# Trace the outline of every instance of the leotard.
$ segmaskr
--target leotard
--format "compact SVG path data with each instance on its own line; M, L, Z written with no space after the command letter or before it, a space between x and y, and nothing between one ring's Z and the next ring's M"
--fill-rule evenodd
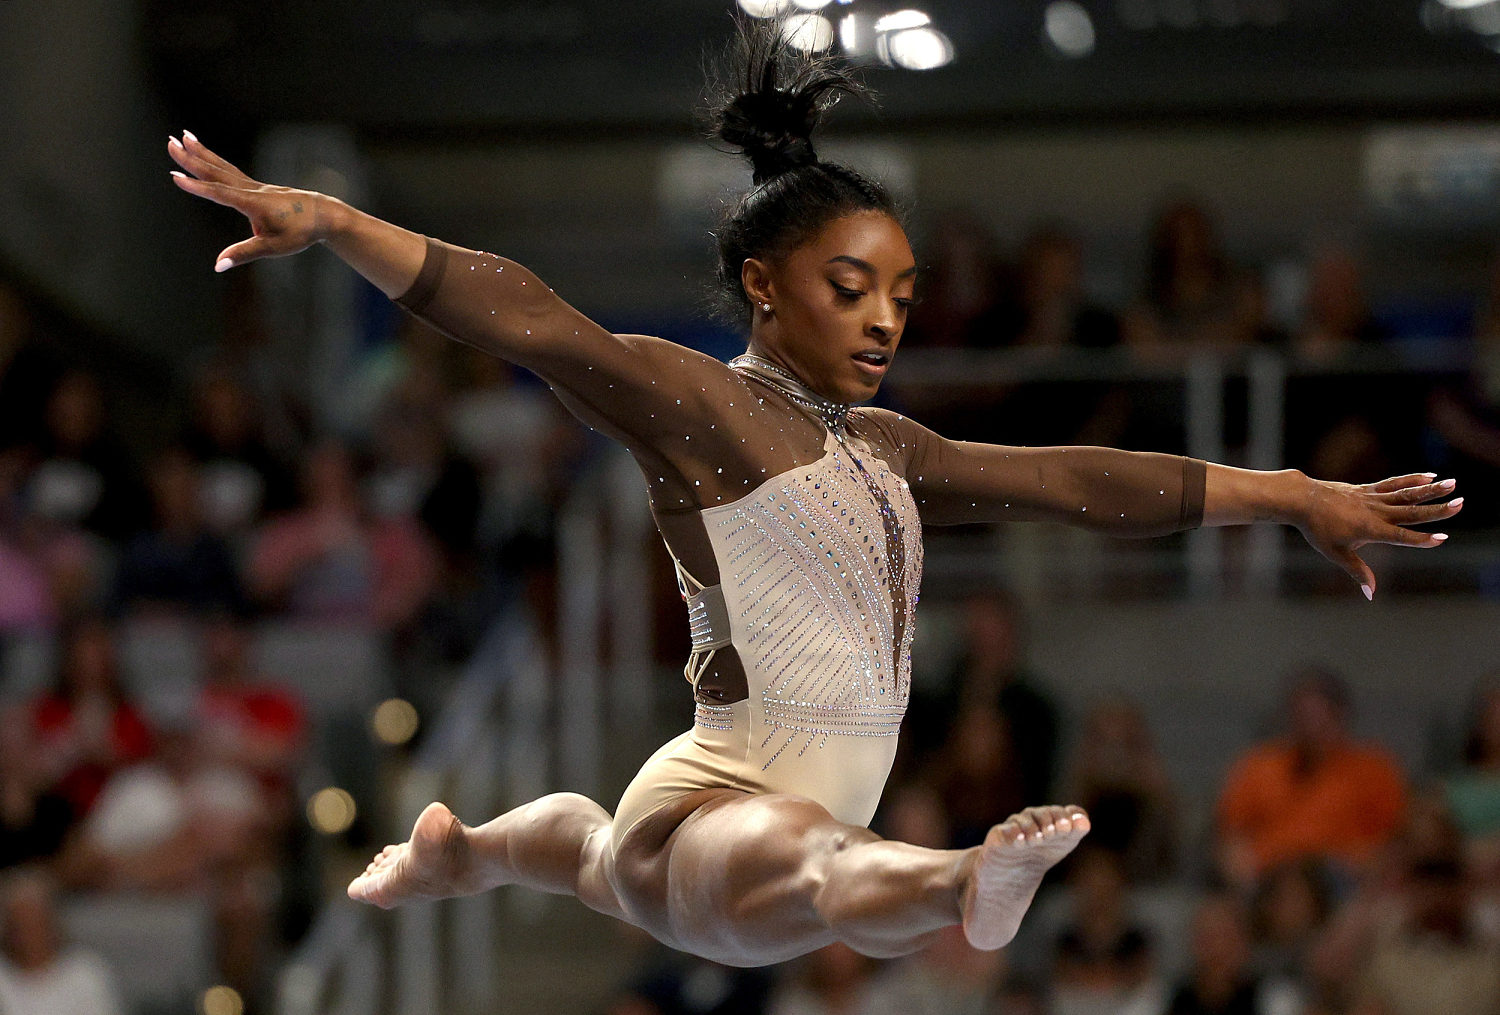
M695 725L652 755L626 790L614 814L614 845L642 818L685 793L712 787L807 796L846 824L868 825L889 772L909 692L911 646L922 564L921 525L1048 519L1124 536L1160 535L1201 524L1206 465L1192 458L1098 448L1026 448L948 441L893 411L828 402L774 362L746 356L727 364L661 339L609 333L579 314L516 262L430 240L420 276L397 303L451 336L536 372L579 419L624 444L646 476L653 517L677 568L694 646L685 671L696 702Z

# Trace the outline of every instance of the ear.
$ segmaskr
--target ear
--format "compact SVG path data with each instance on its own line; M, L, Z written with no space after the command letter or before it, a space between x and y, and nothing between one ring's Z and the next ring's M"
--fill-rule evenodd
M742 263L741 277L742 285L752 304L775 303L774 293L769 266L759 259L749 258Z

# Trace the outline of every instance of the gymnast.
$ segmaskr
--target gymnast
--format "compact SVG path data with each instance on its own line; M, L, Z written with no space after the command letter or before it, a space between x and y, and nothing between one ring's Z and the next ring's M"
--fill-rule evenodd
M672 556L689 615L695 724L648 759L611 815L596 802L571 792L545 796L472 828L435 801L418 816L408 841L384 848L347 889L351 897L385 907L517 884L576 897L589 907L639 926L667 945L733 966L775 964L837 941L875 957L912 953L939 929L959 923L975 948L998 949L1011 940L1043 876L1087 834L1090 820L1079 806L1031 806L993 827L980 847L945 852L882 839L867 828L889 772L910 687L910 649L922 562L921 525L1047 520L1122 536L1154 536L1205 524L1288 523L1372 596L1376 578L1356 551L1367 542L1436 548L1447 537L1407 528L1455 515L1454 482L1419 473L1362 486L1316 481L1296 471L1254 472L1173 456L1095 448L1021 448L949 441L894 412L864 406L894 363L918 270L892 196L873 178L817 157L809 138L831 100L862 89L838 61L792 52L769 22L742 28L736 67L714 117L716 138L751 161L754 182L718 229L718 285L749 319L748 352L727 364L655 337L611 334L569 306L520 263L407 232L324 194L257 183L187 133L168 142L178 187L244 214L254 235L223 250L216 271L322 244L410 312L454 338L534 371L581 421L622 443L644 472L654 520Z

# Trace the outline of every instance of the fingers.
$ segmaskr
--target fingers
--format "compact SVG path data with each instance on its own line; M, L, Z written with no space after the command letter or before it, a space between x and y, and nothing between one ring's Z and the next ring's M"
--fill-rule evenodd
M1331 560L1340 567L1359 584L1367 600L1372 600L1376 585L1375 577L1372 570L1352 548L1345 546L1335 548L1329 555Z
M1445 520L1454 516L1461 510L1464 502L1463 498L1457 498L1440 504L1419 505L1391 508L1385 514L1387 520L1399 526L1410 526Z
M239 169L206 147L190 132L184 130L182 141L169 137L168 152L172 158L195 175L202 178L239 185L254 184L253 180Z
M179 188L222 205L240 210L239 196L242 192L225 184L202 179L197 179L175 171L170 175Z
M265 240L260 237L252 237L232 245L220 253L215 265L215 272L221 272L264 257L271 253Z
M1406 505L1423 503L1450 494L1456 486L1456 480L1447 479L1440 482L1426 482L1391 491L1379 491L1379 483L1373 488L1382 494L1381 500L1388 504L1397 505Z
M1421 474L1411 474L1390 478L1371 485L1373 491L1379 493L1389 493L1413 487L1429 484L1436 478L1436 473L1423 473Z
M1449 537L1444 533L1429 533L1394 526L1384 535L1378 541L1391 544L1411 547L1430 548L1442 545Z

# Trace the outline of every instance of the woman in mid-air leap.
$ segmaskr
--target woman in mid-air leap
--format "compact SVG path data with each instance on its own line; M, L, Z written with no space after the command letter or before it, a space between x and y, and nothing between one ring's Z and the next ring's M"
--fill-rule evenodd
M349 895L384 907L520 884L565 895L643 928L670 946L733 965L773 964L838 940L876 957L909 953L939 928L960 923L974 946L994 950L1010 941L1044 873L1075 847L1090 826L1080 807L1040 805L1011 816L974 849L944 852L881 839L867 829L891 764L909 689L909 654L922 560L922 524L1048 519L1130 537L1265 520L1290 524L1372 595L1376 579L1355 551L1368 542L1435 548L1446 537L1407 528L1454 516L1453 483L1420 473L1361 487L1316 481L1294 471L1256 473L1170 456L1091 448L1025 448L951 442L893 412L854 406L874 395L896 355L918 268L891 198L874 179L816 157L809 135L832 97L859 88L837 64L788 52L773 24L743 30L737 89L717 107L716 135L752 161L755 183L719 229L719 283L751 319L748 352L727 365L659 338L611 334L570 307L519 263L412 234L320 194L257 183L186 133L168 143L180 188L243 213L255 234L221 253L218 270L323 244L408 310L451 336L536 372L578 418L624 444L645 473L653 516L675 562L690 616L695 726L649 758L612 815L579 794L551 794L472 828L435 802L420 815L407 842L385 848L349 887Z

